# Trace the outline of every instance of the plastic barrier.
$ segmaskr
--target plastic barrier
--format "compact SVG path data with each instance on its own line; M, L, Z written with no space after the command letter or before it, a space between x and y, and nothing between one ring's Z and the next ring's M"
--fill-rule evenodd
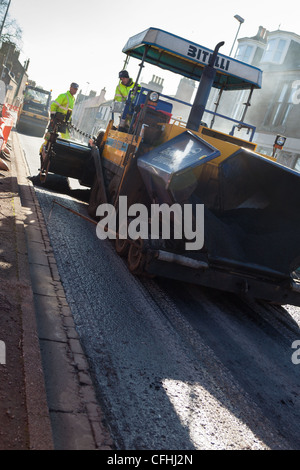
M10 112L8 108L10 106L6 105L3 105L2 111L2 115L0 118L0 151L4 150L6 146L10 133L11 130L14 124L14 122Z

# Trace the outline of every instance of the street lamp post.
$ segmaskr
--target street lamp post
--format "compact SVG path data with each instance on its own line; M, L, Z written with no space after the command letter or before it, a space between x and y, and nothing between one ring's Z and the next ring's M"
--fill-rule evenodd
M234 40L233 42L229 56L231 56L236 41L240 30L241 24L244 23L245 20L240 16L239 15L235 15L234 17L239 23L238 29Z

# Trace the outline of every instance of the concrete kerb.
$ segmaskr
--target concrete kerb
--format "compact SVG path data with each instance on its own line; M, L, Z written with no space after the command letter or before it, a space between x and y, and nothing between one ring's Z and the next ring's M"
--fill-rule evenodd
M109 450L113 449L113 442L103 423L102 411L98 405L87 362L76 331L71 311L66 300L49 239L47 229L32 183L27 177L29 173L17 134L12 132L13 151L20 196L19 208L22 214L26 237L29 266L36 320L36 349L40 346L40 354L44 377L46 406L48 417L48 429L51 425L54 449L75 450ZM31 373L29 361L27 373ZM25 337L29 331L24 331Z
M23 351L27 414L29 438L29 448L32 450L53 450L53 440L46 394L40 348L37 332L36 318L33 293L30 278L30 272L27 257L27 247L24 222L24 214L19 194L17 181L20 168L19 153L12 153L11 162L11 172L13 177L14 191L15 194L14 201L16 224L16 232L18 263L19 280L27 286L26 297L21 300L23 339L22 347Z

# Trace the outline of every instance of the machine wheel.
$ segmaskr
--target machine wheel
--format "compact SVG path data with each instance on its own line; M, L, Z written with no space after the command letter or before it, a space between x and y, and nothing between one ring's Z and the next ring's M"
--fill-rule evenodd
M143 246L144 244L142 239L138 239L134 244L131 244L128 253L128 265L129 269L133 274L137 275L141 275L143 272L146 258L144 253L143 252Z
M118 254L122 257L126 257L128 254L128 253L130 246L128 239L120 239L117 237L115 241L115 247ZM127 220L122 222L122 226L124 224L128 225L128 224ZM119 230L120 232L120 228L119 226Z
M109 197L112 204L114 204L116 196L117 196L118 189L120 182L120 178L118 177L113 177L109 184L108 189Z
M125 239L119 239L117 236L115 243L115 247L118 254L122 257L126 257L128 254L130 246L130 243Z
M91 191L90 196L88 208L88 213L91 217L95 219L96 217L96 212L98 207L101 202L101 196L100 187L97 178L95 178Z

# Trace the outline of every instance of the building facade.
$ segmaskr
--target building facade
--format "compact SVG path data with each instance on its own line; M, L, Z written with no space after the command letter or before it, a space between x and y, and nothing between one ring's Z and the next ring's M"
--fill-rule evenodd
M72 123L81 131L90 135L95 135L95 124L97 120L97 115L101 106L105 101L105 96L106 92L105 88L101 90L100 95L97 95L96 91L91 90L88 96L82 94L81 90L77 97L76 101L72 115ZM75 137L80 140L84 141L88 140L82 136L82 139L79 133Z
M258 145L258 151L265 154L272 155L274 142L277 135L282 135L286 137L286 142L282 150L277 151L277 160L288 167L300 170L300 132L299 128L300 116L300 36L292 32L278 30L270 32L261 26L255 37L238 39L238 47L235 58L260 68L263 72L262 89L254 92L252 102L247 114L247 121L256 126L255 141ZM243 100L240 96L239 104L236 108L238 113Z
M2 42L0 52L0 79L5 85L5 102L14 105L19 105L23 98L23 90L25 89L25 85L28 80L28 76L27 72L29 64L29 60L22 65L19 60L20 53L16 47L16 45L10 42Z

